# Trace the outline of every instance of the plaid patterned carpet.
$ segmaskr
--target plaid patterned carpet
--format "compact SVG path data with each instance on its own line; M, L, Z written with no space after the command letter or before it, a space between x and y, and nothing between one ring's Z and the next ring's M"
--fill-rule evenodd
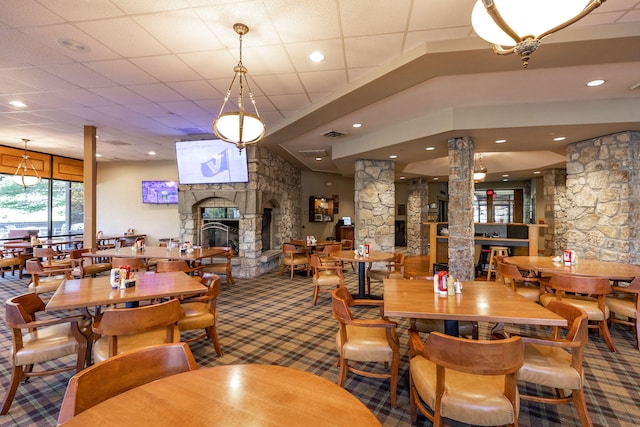
M190 345L200 366L253 363L288 366L314 373L333 381L337 379L338 372L335 345L336 321L331 317L330 295L322 292L316 307L311 306L312 288L311 279L301 274L291 279L286 275L282 277L275 271L254 279L236 279L236 284L229 290L224 289L218 303L220 317L218 330L225 355L217 359L211 345L201 341ZM637 426L640 419L640 353L634 347L634 335L617 325L612 332L618 351L610 354L602 338L591 334L586 353L585 379L587 404L595 426ZM55 425L61 401L71 372L57 375L31 379L27 384L21 384L9 413L0 418L0 426L35 426ZM385 426L409 426L408 360L405 352L401 360L398 393L398 408L392 409L389 402L388 380L369 379L348 374L346 388L367 405ZM521 401L520 426L580 426L576 411L572 405L551 406ZM5 309L1 309L0 344L0 381L3 398L10 379L10 367L7 359L12 342L4 321ZM0 297L3 301L12 296L26 291L27 277L21 281L9 275L4 279L0 279ZM392 319L398 321L402 347L407 348L406 319ZM356 290L357 275L345 269L347 287ZM373 284L372 293L382 295L381 284ZM419 416L417 425L431 425L424 417ZM489 326L481 324L481 338L486 335ZM377 310L373 309L358 314L373 316Z

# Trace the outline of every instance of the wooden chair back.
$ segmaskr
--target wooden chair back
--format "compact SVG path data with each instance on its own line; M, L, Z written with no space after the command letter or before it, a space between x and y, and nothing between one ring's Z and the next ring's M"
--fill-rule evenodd
M340 244L332 244L324 246L322 253L326 254L330 254L336 252L338 252L342 250L342 245Z
M342 239L340 243L341 243L343 251L344 250L353 250L354 248L353 240L347 239Z
M178 320L182 317L183 313L179 300L173 299L162 303L132 308L117 308L105 310L103 314L94 319L93 332L100 335L108 336L108 358L118 354L117 345L118 336L135 334L163 327L166 327L166 343L173 342L174 334L174 328Z
M333 315L340 323L342 329L342 325L353 321L353 315L349 307L353 305L354 301L350 293L346 287L340 287L333 291L332 296L332 307Z
M144 260L144 259L140 258L130 257L113 257L111 263L113 268L119 268L126 265L130 266L132 271L148 270Z
M612 288L608 279L602 277L580 276L558 275L553 275L549 282L549 287L555 290L557 294L568 292L591 295L605 295L612 292Z
M166 272L173 272L180 271L185 272L190 271L190 267L188 265L185 260L173 260L161 259L157 261L155 270L157 273Z
M198 368L194 357L187 344L182 342L155 346L136 351L120 354L100 363L94 365L74 375L69 382L64 397L58 419L58 426L80 413L107 399L139 386L165 377L183 372L194 370Z

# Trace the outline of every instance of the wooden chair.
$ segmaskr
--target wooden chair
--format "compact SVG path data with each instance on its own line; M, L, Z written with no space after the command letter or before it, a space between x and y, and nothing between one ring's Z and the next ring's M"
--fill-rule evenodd
M12 276L15 276L15 272L18 271L19 273L19 277L21 280L23 276L24 260L19 255L20 251L13 249L4 249L0 251L0 275L3 279L6 272L11 272Z
M354 250L354 245L353 240L347 239L342 239L340 243L341 243L342 247L342 250ZM351 263L352 271L355 272L355 266L353 262L349 261L347 261L350 265Z
M332 294L333 316L339 321L339 329L336 339L336 344L339 355L339 363L340 371L337 383L344 388L347 371L370 378L390 378L390 398L392 407L396 407L396 394L400 354L399 349L399 341L396 333L397 323L384 318L384 302L380 300L354 300L346 287L338 287ZM354 306L379 306L381 319L355 319L350 308ZM350 362L383 362L385 366L385 372L377 371L369 371L350 365Z
M101 337L94 343L93 350L94 362L101 362L116 355L148 347L155 345L180 341L180 333L176 324L183 314L179 300L173 299L166 302L133 308L114 308L106 310L94 319L93 326L93 332Z
M60 254L50 247L34 247L33 250L33 257L38 258L42 263L45 268L71 268L71 261L69 257L64 254Z
M285 243L283 246L283 259L280 274L282 276L288 267L292 279L294 275L294 271L305 270L307 271L307 277L310 277L310 261L309 250L306 248L298 248L294 245Z
M64 281L72 278L71 274L72 268L50 268L46 270L38 258L33 258L26 261L26 271L31 277L31 279L28 286L29 290L38 294L42 293L55 292Z
M90 319L80 315L43 320L37 320L36 314L45 310L45 304L36 293L28 293L11 298L6 301L6 324L11 329L12 347L10 356L11 364L11 380L1 409L0 415L5 415L8 411L16 394L19 383L25 378L55 374L72 370L81 371L85 366L91 341ZM33 371L33 365L63 358L72 355L76 356L73 365L40 371Z
M540 296L540 302L546 308L552 300L562 301L575 306L585 311L588 317L590 329L598 329L600 333L604 338L610 351L615 352L615 347L608 328L608 320L610 317L610 312L606 302L606 296L612 292L612 288L607 278L598 277L555 275L550 278L548 287L554 290L554 293L545 293Z
M401 279L404 278L405 255L402 253L394 253L394 258L387 263L386 269L372 269L372 263L369 263L366 279L367 288L367 292L371 293L371 280L382 282L386 278L397 278Z
M510 254L508 252L509 248L501 246L490 246L490 255L487 274L487 281L491 281L491 274L497 270L497 265L495 259L498 256L506 257Z
M338 264L342 267L344 265L342 261L331 257L331 254L338 252L342 250L342 245L338 243L334 244L325 245L322 250L318 255L319 258L322 263Z
M174 272L179 271L187 273L191 275L195 275L202 276L204 266L201 265L193 267L190 267L185 260L174 260L160 259L156 261L155 271L156 273L169 272Z
M547 308L565 318L569 324L564 338L560 335L561 328L555 326L550 337L522 337L525 344L524 353L524 363L517 376L518 380L524 382L554 389L557 394L553 397L525 394L520 394L521 399L536 402L558 404L573 402L579 415L582 426L593 426L588 412L584 394L583 362L584 350L588 340L588 314L583 310L568 303L557 301L550 301ZM535 387L525 387L526 391L535 390ZM565 391L571 391L571 395L566 396Z
M640 292L640 277L636 277L628 286L612 286L614 292L612 295L608 295L606 299L606 304L610 311L610 321L613 323L623 324L631 327L634 331L636 335L636 347L640 350L640 325L638 319L638 314L640 311L640 298L637 297Z
M430 333L424 345L421 340L418 331L409 329L410 375L410 411L412 422L417 420L417 409L432 422L434 426L442 426L445 418L469 424L490 426L501 425L517 426L519 406L516 378L516 374L523 364L524 357L523 342L519 336L497 341L473 340L450 336L436 332Z
M426 333L437 332L444 333L445 331L444 320L433 319L409 318L409 327L421 333ZM478 322L466 321L458 321L458 331L460 336L470 337L476 340L479 338L479 329ZM428 280L431 285L434 277L428 276L411 276L409 280Z
M97 252L95 248L84 248L70 251L71 267L73 268L71 275L75 277L82 278L89 276L94 277L98 274L112 270L112 264L108 262L100 262L99 257L86 257L82 254Z
M135 272L144 271L148 271L148 266L146 262L145 262L143 258L127 257L113 257L111 261L112 268L119 268L123 266L127 265L131 267L131 271L137 271Z
M496 264L496 280L501 280L507 286L511 287L512 290L518 293L531 301L540 302L541 284L539 279L535 277L524 277L520 271L516 266L501 261Z
M183 314L177 323L179 331L187 331L204 329L204 333L184 340L186 342L191 342L202 339L209 338L211 341L218 356L223 355L217 332L217 322L218 318L217 307L217 299L221 291L220 277L218 275L205 273L201 279L201 283L208 288L206 295L189 298L181 301L181 306L183 310Z
M224 255L218 256L213 258L210 263L204 265L204 272L214 274L225 277L225 286L228 290L231 284L235 284L235 281L232 275L232 266L231 261L234 255L232 247L215 247L216 249L225 250Z
M317 300L320 292L331 292L335 289L344 285L344 279L342 269L342 265L338 263L323 263L317 254L311 254L311 265L313 273L313 282L314 286L313 299L313 306L317 305Z
M197 369L198 367L192 353L187 344L183 343L175 343L154 346L115 356L103 362L94 365L74 375L68 383L57 422L59 426L68 421L76 415L112 397L139 386L168 376Z

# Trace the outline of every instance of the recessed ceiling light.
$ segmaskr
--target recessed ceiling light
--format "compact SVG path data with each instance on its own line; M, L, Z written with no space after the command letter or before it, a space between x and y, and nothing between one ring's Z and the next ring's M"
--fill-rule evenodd
M317 161L321 161L322 159L322 157L316 157L315 160Z
M432 179L435 181L440 180L438 179L440 178L436 177Z
M405 178L405 176L400 176L399 178L400 180L404 180Z
M586 84L589 87L596 87L601 85L605 83L605 80L600 79L596 79L591 81Z
M351 126L354 128L359 128L363 125L360 123L355 123Z
M26 108L27 106L24 102L17 100L11 100L13 101L9 101L9 104L17 108Z
M506 139L499 139L494 142L497 144L501 144L506 142Z
M389 158L391 159L395 159L399 156L395 155L390 155Z
M435 147L431 146L430 147L426 147L425 150L427 151L431 151L435 150Z
M507 182L510 180L507 178L503 178L502 182L503 180L503 182Z
M154 151L150 151L149 150L148 155L153 156L157 155L156 154L156 152Z
M558 141L562 141L566 139L566 137L562 136L561 137L557 137L553 138L553 141L560 142Z
M102 157L102 155L98 153L97 154L96 152L95 157Z
M539 174L542 172L538 171L534 171L533 174Z
M309 59L313 62L317 63L322 62L325 58L324 54L323 54L319 51L314 51L309 55Z
M507 177L510 175L506 174L503 174L502 177Z

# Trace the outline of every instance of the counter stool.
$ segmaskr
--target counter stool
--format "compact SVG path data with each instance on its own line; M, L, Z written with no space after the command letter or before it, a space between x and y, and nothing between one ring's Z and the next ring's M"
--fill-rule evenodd
M491 250L490 255L488 267L487 277L487 281L491 281L491 274L496 271L494 264L494 257L499 256L508 256L508 248L500 246L491 246L490 249Z

